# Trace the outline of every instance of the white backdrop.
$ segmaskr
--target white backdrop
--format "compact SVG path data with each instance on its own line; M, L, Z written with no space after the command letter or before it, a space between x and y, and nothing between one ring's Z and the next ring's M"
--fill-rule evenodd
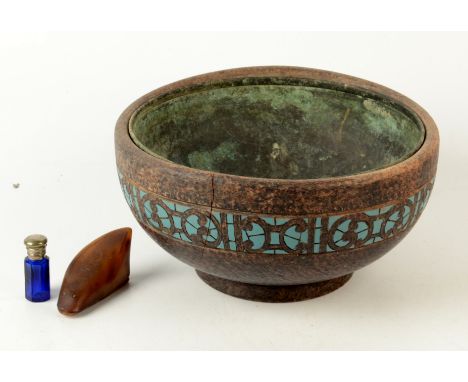
M0 35L0 233L2 248L0 272L0 349L468 349L468 252L465 246L468 180L468 131L466 124L468 77L468 34L435 33L411 34L390 33L232 34L87 34L24 35ZM298 65L333 70L375 81L403 93L420 104L432 115L440 129L441 145L438 174L432 197L421 219L404 241L383 258L355 274L351 281L338 291L318 299L288 304L268 304L245 301L221 294L204 284L191 269L164 252L137 226L119 188L114 161L113 128L118 115L133 100L154 88L188 76L226 68L251 65ZM131 263L131 281L129 286L76 318L63 317L56 309L57 295L64 272L74 255L90 241L108 231L123 226L134 227ZM52 300L35 305L24 299L23 259L25 255L23 237L34 232L43 233L49 237L48 253L51 259Z

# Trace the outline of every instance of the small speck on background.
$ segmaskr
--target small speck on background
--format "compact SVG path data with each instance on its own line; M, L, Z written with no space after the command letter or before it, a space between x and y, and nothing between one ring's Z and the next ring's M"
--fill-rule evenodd
M18 189L20 187L20 183L13 183L13 188Z

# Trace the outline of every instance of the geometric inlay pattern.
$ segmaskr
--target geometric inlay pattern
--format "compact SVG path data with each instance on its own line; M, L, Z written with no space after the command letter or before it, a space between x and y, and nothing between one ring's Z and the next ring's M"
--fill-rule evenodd
M364 211L328 216L306 216L286 217L266 215L258 215L218 210L196 205L191 205L183 202L170 200L148 192L128 182L119 174L121 186L127 202L138 221L148 228L157 232L198 246L215 248L239 252L253 252L271 254L283 254L288 253L307 254L322 253L352 249L372 244L400 234L411 227L416 221L426 205L432 189L433 181L429 182L413 195L409 196L403 203L392 204Z

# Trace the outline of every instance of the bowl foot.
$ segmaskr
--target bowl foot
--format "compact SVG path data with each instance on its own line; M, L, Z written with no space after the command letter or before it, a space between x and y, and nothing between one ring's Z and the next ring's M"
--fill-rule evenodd
M196 270L199 277L206 283L217 290L232 296L244 299L263 302L289 302L300 301L315 298L329 293L343 286L351 277L352 273L337 278L308 284L296 285L281 285L277 286L269 285L260 285L244 283L221 278Z

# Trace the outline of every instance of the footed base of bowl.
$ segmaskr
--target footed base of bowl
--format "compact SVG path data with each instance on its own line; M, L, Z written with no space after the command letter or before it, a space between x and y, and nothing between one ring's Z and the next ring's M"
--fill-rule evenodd
M263 302L289 302L300 301L315 298L330 293L344 285L351 277L353 273L336 278L309 284L295 285L282 285L278 286L268 285L260 285L244 283L221 278L196 270L199 277L210 286L217 290L232 296L244 299Z

